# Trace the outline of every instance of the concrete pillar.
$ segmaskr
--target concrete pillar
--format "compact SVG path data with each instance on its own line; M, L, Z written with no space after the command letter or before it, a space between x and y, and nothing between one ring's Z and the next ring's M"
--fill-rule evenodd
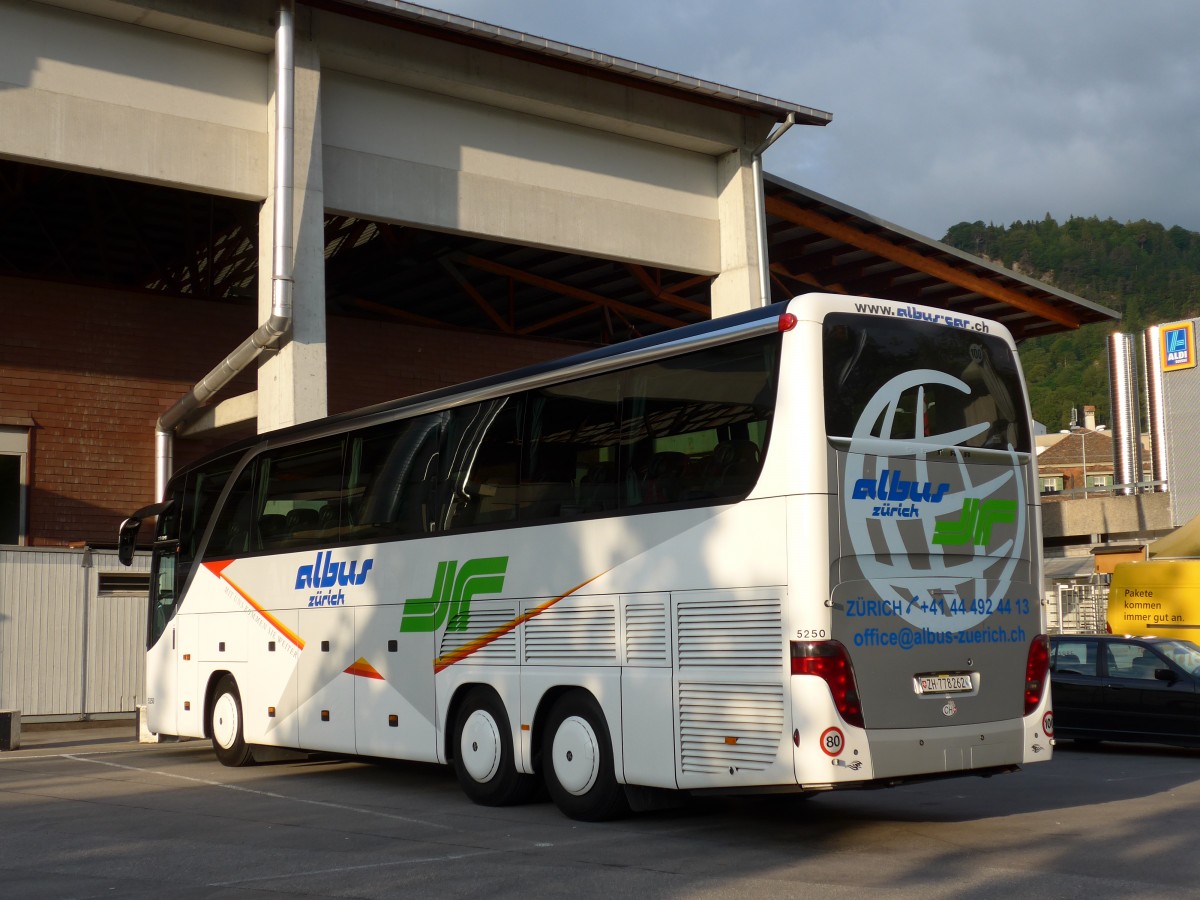
M760 303L757 239L757 218L755 208L755 187L750 150L740 150L723 155L717 162L719 224L720 228L721 272L713 282L711 290L712 314L714 318L758 307Z
M317 52L298 16L295 50L295 178L293 247L295 253L292 333L277 352L266 354L258 372L258 433L323 417L328 414L327 391L324 260L324 203L319 96L321 69ZM268 178L268 195L259 216L259 321L265 321L271 315L274 179L274 100L266 108L269 119L271 171Z

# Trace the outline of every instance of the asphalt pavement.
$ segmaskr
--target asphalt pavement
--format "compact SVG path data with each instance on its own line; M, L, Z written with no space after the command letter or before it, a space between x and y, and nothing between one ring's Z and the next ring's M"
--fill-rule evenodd
M804 799L793 796L701 797L682 806L595 825L570 821L548 802L496 809L471 805L447 767L318 756L235 769L220 766L207 741L139 744L132 722L23 727L21 750L0 753L0 896L7 898L186 898L375 897L602 898L862 898L1127 898L1200 896L1200 832L1191 826L1200 808L1200 752L1150 747L1060 747L1052 760L1003 777L954 779L876 791L836 792Z

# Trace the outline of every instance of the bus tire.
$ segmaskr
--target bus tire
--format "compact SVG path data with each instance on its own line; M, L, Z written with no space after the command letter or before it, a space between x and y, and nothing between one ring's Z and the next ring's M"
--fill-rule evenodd
M562 812L571 818L583 821L605 821L628 813L629 805L622 785L616 781L611 739L602 710L593 696L585 691L574 691L559 698L552 707L546 723L543 740L542 765L546 785L552 799Z
M244 741L242 709L239 692L234 677L225 674L218 682L210 712L209 724L213 747L217 757L223 765L231 767L245 766L252 762L251 747Z
M504 806L524 803L530 799L536 784L535 777L517 771L509 721L503 703L494 691L485 687L473 687L462 702L456 718L453 743L455 772L462 789L473 802L486 806Z

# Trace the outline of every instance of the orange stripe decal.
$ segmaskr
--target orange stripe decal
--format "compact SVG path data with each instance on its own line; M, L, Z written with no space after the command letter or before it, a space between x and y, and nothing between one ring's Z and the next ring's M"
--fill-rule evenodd
M538 616L560 601L570 596L606 574L607 570L578 585L568 591L537 606L512 620L461 646L435 659L434 664L434 673L439 673L450 666L467 658L525 622Z
M356 676L384 680L384 676L377 670L364 658L360 657L357 661L344 670L344 673Z
M215 575L226 583L236 592L260 615L265 619L281 634L302 651L306 643L301 638L260 605L227 576L224 571L231 561L214 562L202 564Z

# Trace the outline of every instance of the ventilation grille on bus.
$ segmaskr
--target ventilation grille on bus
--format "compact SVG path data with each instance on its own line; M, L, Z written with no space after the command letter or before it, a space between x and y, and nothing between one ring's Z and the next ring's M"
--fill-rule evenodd
M731 598L724 601L699 601L679 602L677 609L677 637L679 666L734 667L782 665L783 649L781 607L778 600L739 600Z
M555 606L525 623L524 647L525 661L536 662L554 659L598 659L617 661L617 619L615 605L610 604L602 606Z
M518 614L515 606L482 606L476 603L466 617L466 627L462 630L453 630L462 624L463 615L452 617L441 639L440 654L445 655L505 627L513 622ZM508 662L517 662L516 629L510 628L478 649L469 657L469 661Z
M724 684L680 683L679 691L681 767L684 773L729 773L730 769L761 772L775 762L784 730L784 710L783 689L780 684Z
M665 603L655 603L643 604L628 604L625 613L625 632L626 660L628 664L637 665L666 664L669 658L667 613Z

